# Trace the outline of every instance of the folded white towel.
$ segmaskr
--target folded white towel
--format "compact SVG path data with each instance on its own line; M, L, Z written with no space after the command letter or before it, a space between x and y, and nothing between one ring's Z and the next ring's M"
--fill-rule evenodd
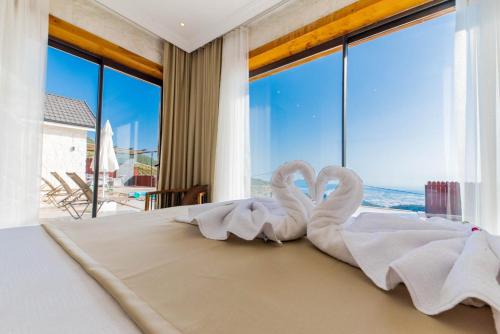
M196 206L189 209L189 217L177 217L176 221L197 224L201 233L207 238L217 240L226 240L231 233L245 240L252 240L256 238L267 239L278 242L300 238L306 234L306 225L313 208L313 202L293 184L293 173L301 173L309 186L309 192L313 197L315 193L314 184L315 173L310 165L302 161L293 161L283 165L274 173L271 183L273 194L277 199L255 198L230 202Z
M338 259L360 268L379 287L385 290L390 290L400 283L405 284L417 309L426 314L433 315L443 312L462 302L469 305L481 306L485 303L492 307L498 332L500 312L500 237L493 236L468 224L463 224L439 218L423 219L416 215L407 215L379 213L364 213L354 218L350 218L361 201L360 184L356 178L355 173L338 167L328 167L317 176L317 195L319 201L325 180L336 179L340 181L338 187L326 200L319 203L314 211L306 232L310 241L323 251Z

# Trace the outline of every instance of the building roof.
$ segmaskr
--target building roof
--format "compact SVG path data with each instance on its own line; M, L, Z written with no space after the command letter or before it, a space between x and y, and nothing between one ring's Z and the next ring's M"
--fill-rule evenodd
M85 101L68 98L51 94L47 94L45 102L45 106L44 121L81 127L95 129L96 123L95 117Z

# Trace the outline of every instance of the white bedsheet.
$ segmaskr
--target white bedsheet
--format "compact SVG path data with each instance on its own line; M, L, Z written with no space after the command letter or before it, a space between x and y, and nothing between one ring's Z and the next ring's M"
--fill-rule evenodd
M47 235L41 226L33 226L0 230L0 333L5 334L110 334L136 334L141 332L115 302L100 286Z

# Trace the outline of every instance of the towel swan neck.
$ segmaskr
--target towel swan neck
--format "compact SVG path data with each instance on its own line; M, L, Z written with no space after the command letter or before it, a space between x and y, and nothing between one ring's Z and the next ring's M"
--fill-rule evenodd
M308 239L320 249L338 259L353 265L357 265L346 246L341 234L342 225L349 220L361 203L363 198L363 183L360 177L352 170L338 166L327 166L321 170L317 177L315 189L316 201L316 206L312 214L311 219L307 227L307 233ZM322 199L325 187L329 181L336 180L340 182L336 188L326 199Z
M274 173L271 180L271 186L273 194L284 210L285 216L275 223L277 237L281 240L295 239L300 234L305 234L306 230L306 225L314 206L311 199L304 194L297 188L293 182L293 174L300 173L307 184L311 198L315 198L315 172L311 165L303 161L291 161L280 166Z
M338 166L327 166L320 171L316 180L315 191L317 208L324 209L333 210L337 212L335 216L340 218L338 213L342 213L341 217L349 218L356 210L362 202L363 194L363 182L359 176L353 171L347 168ZM329 181L335 181L336 179L339 183L336 188L327 198L323 200L324 189ZM335 221L336 224L342 224L346 219L344 221L337 219ZM331 211L329 215L334 215Z

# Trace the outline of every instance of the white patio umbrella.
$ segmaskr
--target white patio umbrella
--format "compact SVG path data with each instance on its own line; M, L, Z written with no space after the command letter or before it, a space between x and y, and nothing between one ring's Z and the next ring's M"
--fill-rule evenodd
M113 144L113 132L109 120L107 120L105 126L101 130L101 136L100 140L101 144L100 146L99 161L99 171L104 173L103 184L103 197L106 184L106 177L109 172L113 172L119 169L119 165L116 156Z

